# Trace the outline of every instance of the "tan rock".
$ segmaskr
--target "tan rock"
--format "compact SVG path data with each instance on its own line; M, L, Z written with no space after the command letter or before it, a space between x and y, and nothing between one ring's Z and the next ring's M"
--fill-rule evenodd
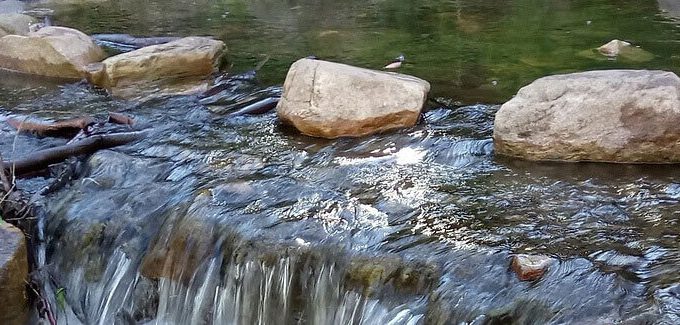
M140 49L108 58L101 63L94 64L88 67L88 80L96 85L109 90L113 95L121 97L133 97L147 92L182 93L193 92L205 90L205 81L216 70L216 66L225 46L223 42L203 37L186 37L173 42L145 47Z
M300 59L290 67L284 85L283 95L277 107L278 116L285 123L291 124L303 133L312 136L328 138L334 138L346 136L356 137L399 128L412 126L417 122L427 97L430 87L429 83L416 77L394 73L370 70L337 63L308 59Z
M10 35L0 38L0 68L31 74L51 77L77 79L85 77L85 67L90 63L99 61L104 58L104 53L88 36L74 29L63 27L45 27L36 32L27 34L29 36Z
M9 13L5 14L0 14L0 30L4 31L6 34L25 35L29 34L29 26L37 22L33 17L27 15L16 13Z
M618 56L622 49L626 48L631 47L631 44L627 42L618 40L615 39L599 47L598 50L602 55L613 57Z
M539 79L521 89L513 99L504 104L496 114L493 136L496 154L536 160L594 161L646 163L680 163L680 78L671 72L638 70L606 70L552 76Z
M0 324L4 324L11 325L15 324L20 325L27 324L28 310L28 304L25 281L28 279L28 269L27 250L24 235L19 229L3 221L0 221L0 262L0 305Z
M548 256L542 255L533 255L519 254L512 257L511 267L521 281L534 281L542 277L545 272L548 268L548 267L556 260Z

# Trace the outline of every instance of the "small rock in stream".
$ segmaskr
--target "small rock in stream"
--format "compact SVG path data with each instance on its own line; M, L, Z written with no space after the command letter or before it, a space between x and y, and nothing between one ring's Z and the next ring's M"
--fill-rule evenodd
M511 267L521 281L534 281L541 278L550 265L554 262L554 258L543 255L536 255L518 254L513 256L511 264Z
M613 57L618 56L622 49L625 48L629 47L632 45L628 42L615 39L599 47L598 50L600 53L606 56Z

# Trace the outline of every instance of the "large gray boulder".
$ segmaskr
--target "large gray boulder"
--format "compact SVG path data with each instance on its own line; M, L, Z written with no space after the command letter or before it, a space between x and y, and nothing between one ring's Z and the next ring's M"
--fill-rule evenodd
M284 84L283 95L277 107L278 116L285 123L291 124L303 133L312 136L327 138L348 137L357 137L398 128L413 126L418 120L421 111L425 103L430 87L428 82L408 75L370 70L337 63L308 59L300 59L290 67Z
M225 48L225 43L205 37L186 37L172 42L144 47L140 49L110 57L100 63L91 64L88 68L88 80L92 83L110 91L114 96L128 98L142 96L148 93L159 94L184 94L205 91L208 85L208 80L211 74L216 71L218 61Z
M494 135L495 150L497 154L535 160L595 161L630 163L680 163L680 78L671 72L638 70L607 70L550 76L539 79L521 89L516 96L501 107L495 116Z
M77 30L64 27L46 27L25 36L17 35L8 35L0 38L0 68L6 69L29 74L60 78L79 79L85 76L85 69L88 64L102 60L104 56L103 51L85 34Z
M23 233L15 227L5 222L0 220L0 324L12 325L13 324L22 325L27 323L28 309L28 302L26 292L26 282L28 279L28 269L27 250Z
M13 34L20 35L27 35L29 32L29 26L37 22L35 18L27 15L16 13L0 13L0 37Z

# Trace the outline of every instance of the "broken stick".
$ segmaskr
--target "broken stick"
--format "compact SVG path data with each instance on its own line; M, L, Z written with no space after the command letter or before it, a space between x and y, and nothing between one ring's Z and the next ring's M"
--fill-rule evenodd
M60 137L71 138L81 130L86 130L88 127L96 122L92 117L81 117L72 119L64 120L51 123L46 123L30 121L24 119L8 118L7 123L13 127L19 132L31 133L41 137Z

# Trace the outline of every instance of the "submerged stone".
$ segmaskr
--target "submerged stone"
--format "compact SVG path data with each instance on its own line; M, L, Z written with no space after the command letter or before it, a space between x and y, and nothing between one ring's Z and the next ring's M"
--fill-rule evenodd
M521 281L535 281L542 277L550 265L554 262L553 258L543 255L533 255L519 254L512 257L511 267Z
M365 295L369 297L374 295L379 292L386 284L391 284L395 290L415 294L425 294L433 287L440 275L440 270L435 264L419 262L407 261L397 255L391 256L378 257L374 256L356 256L351 259L347 269L347 273L345 277L350 285L361 291Z
M680 163L680 78L671 72L639 70L607 70L550 76L539 79L521 89L515 97L503 105L496 115L494 126L494 141L496 154L535 160L579 161L595 161L629 163Z
M598 46L598 51L602 54L606 56L618 56L622 49L627 48L632 46L629 42L617 40L615 39L599 47Z
M637 46L634 46L628 42L615 39L597 48L585 50L578 53L579 56L596 60L617 60L625 62L646 62L651 60L655 57L653 54Z
M430 87L429 83L416 77L400 74L370 70L337 63L308 59L301 59L294 63L288 72L284 85L283 96L277 107L278 116L285 123L293 125L301 132L307 135L326 138L357 137L404 127L409 127L416 124L426 100Z
M215 71L219 59L225 47L223 42L204 37L187 37L168 43L149 46L133 51L121 54L108 58L101 63L93 64L88 67L88 79L91 83L108 90L115 96L128 98L142 95L146 93L179 94L185 94L201 92L207 90L207 79Z
M12 324L26 324L28 313L28 302L26 294L26 282L28 278L28 267L27 252L25 240L23 233L15 227L5 222L0 220L0 324L14 325Z
M85 76L85 67L89 64L103 59L104 55L103 51L97 46L92 41L88 36L77 30L64 27L46 27L25 36L17 35L8 35L0 38L0 68L36 75L60 78L79 79Z

